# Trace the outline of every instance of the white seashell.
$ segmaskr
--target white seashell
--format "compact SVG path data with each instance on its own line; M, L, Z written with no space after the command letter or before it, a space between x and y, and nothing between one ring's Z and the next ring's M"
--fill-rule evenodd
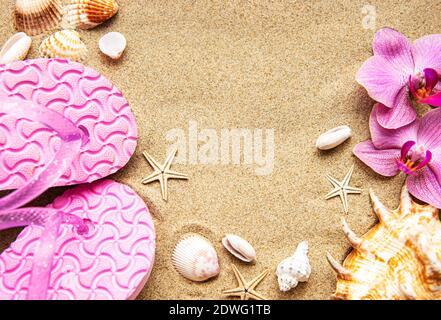
M212 245L206 239L196 235L192 235L185 238L178 243L175 248L172 255L172 262L176 270L183 276L188 279L195 281L204 281L219 274L220 270L217 253Z
M343 125L332 129L324 133L319 136L316 142L316 147L321 150L328 150L334 148L339 145L352 136L352 131L349 126Z
M307 254L308 254L308 243L305 241L299 243L295 252L292 256L285 259L278 265L277 269L276 274L278 278L279 287L282 292L285 292L297 286L298 282L304 282L308 280L311 273L311 268Z
M116 32L110 32L100 38L99 43L99 47L101 52L113 59L119 59L125 49L127 44L126 39L122 33Z
M245 262L250 262L256 259L256 253L254 249L249 242L242 238L236 235L231 234L227 234L222 240L223 246L233 255L237 258Z
M41 57L46 58L62 58L69 59L75 61L82 61L86 59L87 55L87 48L81 40L79 35L76 31L72 30L63 30L54 33L43 41L39 48L39 52Z
M22 60L26 57L29 50L31 46L32 39L23 32L19 32L10 37L3 46L0 51L0 64L4 64L16 61Z

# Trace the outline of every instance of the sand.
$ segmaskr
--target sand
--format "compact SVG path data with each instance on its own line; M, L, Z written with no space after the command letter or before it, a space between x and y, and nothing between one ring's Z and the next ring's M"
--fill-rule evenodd
M327 201L323 197L332 187L325 178L327 172L341 180L351 165L356 164L352 184L363 189L363 194L349 197L348 223L359 235L367 231L376 221L371 212L367 191L371 186L388 206L396 207L403 176L388 180L375 174L354 157L351 151L355 144L369 137L368 118L373 102L355 81L355 74L362 62L371 55L371 43L375 30L363 28L363 6L368 4L376 7L376 29L386 26L394 27L413 39L427 34L439 32L439 23L433 23L433 14L441 9L435 1L328 1L261 1L120 0L121 10L115 18L99 27L81 34L90 51L87 63L111 79L121 90L130 103L137 120L140 134L137 150L127 166L111 177L117 181L128 184L142 196L153 213L157 234L157 252L155 265L150 279L138 299L222 299L221 291L236 286L230 265L234 262L248 280L268 267L272 272L258 287L259 292L273 299L328 299L335 288L335 277L324 256L328 251L341 261L350 249L339 226L343 208L338 198ZM141 154L145 149L159 161L164 160L169 144L165 136L170 129L181 128L188 134L189 121L195 121L200 129L212 128L219 132L228 128L274 129L275 156L274 169L270 175L257 176L253 165L217 164L174 164L173 169L190 175L190 181L170 181L168 203L162 200L158 184L142 185L140 181L152 171ZM200 233L215 244L221 263L221 273L216 279L200 284L187 281L173 270L170 257L174 245L185 233ZM274 272L278 262L291 254L301 240L310 242L310 258L313 270L310 280L288 293L279 292ZM257 263L250 265L241 263L226 252L219 241L226 232L238 234L249 240L257 250ZM324 131L343 123L351 126L355 135L341 147L328 152L317 152L314 146L315 138ZM110 31L120 31L128 38L128 48L121 60L116 63L100 55L97 45L99 37ZM1 0L0 21L0 44L15 32L12 20L13 1ZM1 232L1 251L17 236L18 229ZM51 202L65 188L55 188L34 203L41 205ZM37 57L37 48L43 37L38 35L35 39L30 57Z

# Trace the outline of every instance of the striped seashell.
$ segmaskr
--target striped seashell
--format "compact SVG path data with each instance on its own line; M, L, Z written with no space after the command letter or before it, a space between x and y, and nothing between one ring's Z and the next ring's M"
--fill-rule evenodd
M82 61L86 59L87 55L87 49L85 45L81 40L78 33L73 30L63 30L55 33L50 36L44 40L40 46L39 51L40 56L44 58L64 58L69 59L75 61Z
M0 64L4 64L25 59L30 48L31 47L32 39L23 32L19 32L10 37L0 50Z
M220 270L217 253L211 243L206 239L196 235L190 235L179 242L174 249L172 256L172 263L176 270L184 277L191 280L201 282L218 275Z
M46 31L51 30L57 27L62 17L62 6L60 0L17 0L15 7L15 26L18 31L22 31L31 36L40 34Z
M119 11L119 6L115 0L72 0L65 6L64 10L63 25L68 28L90 29L95 27L113 17Z

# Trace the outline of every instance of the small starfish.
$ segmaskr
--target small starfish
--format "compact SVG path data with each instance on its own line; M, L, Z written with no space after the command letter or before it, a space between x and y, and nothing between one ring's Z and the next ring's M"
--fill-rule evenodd
M326 177L330 183L334 186L334 189L328 193L325 197L326 200L330 199L334 197L339 196L342 202L345 213L348 213L348 200L347 198L348 194L359 194L363 191L359 188L349 187L349 183L353 173L354 164L341 182L338 181L334 178L327 174Z
M144 156L151 166L155 171L150 175L141 181L143 184L147 184L157 180L159 181L161 188L162 197L164 201L167 201L168 193L167 183L168 179L188 179L188 176L184 174L170 170L171 165L175 156L177 152L177 148L175 148L167 157L163 165L158 164L147 152L143 152Z
M267 300L263 296L254 290L257 285L265 278L269 271L268 269L263 272L251 281L247 282L245 280L235 265L232 266L233 271L239 285L237 288L232 289L223 291L222 295L229 296L240 297L241 300L247 300L251 299L256 300Z

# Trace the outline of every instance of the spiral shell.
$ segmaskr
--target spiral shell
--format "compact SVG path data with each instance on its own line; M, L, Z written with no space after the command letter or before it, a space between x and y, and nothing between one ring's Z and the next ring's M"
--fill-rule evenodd
M172 262L176 270L183 276L188 279L195 281L204 281L218 275L220 270L217 253L212 245L206 239L196 235L192 235L185 238L178 243L175 248L172 255Z
M119 11L119 6L115 0L72 0L65 6L64 10L65 14L63 18L63 25L70 28L89 29L93 28L113 17Z
M82 61L86 59L87 55L87 49L85 45L81 40L78 33L73 30L63 30L55 33L50 36L44 40L40 46L39 51L40 56L44 58L64 58L69 59L75 61Z
M22 31L31 36L39 34L57 27L62 17L62 8L60 0L17 0L15 7L15 26L18 31Z
M308 243L304 241L299 243L296 250L292 256L285 259L281 262L279 264L276 271L276 274L278 278L279 287L282 292L285 292L297 286L299 282L305 282L309 279L311 272L311 268L307 254L308 254Z

